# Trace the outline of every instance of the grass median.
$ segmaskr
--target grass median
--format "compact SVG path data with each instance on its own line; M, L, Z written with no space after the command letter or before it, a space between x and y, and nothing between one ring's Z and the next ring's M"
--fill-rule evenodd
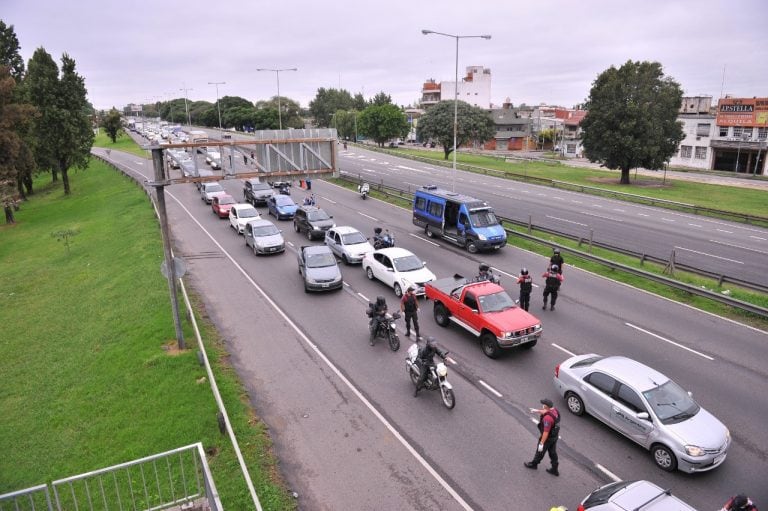
M16 224L0 226L0 322L2 326L0 368L3 379L0 401L3 417L0 428L0 493L9 492L202 441L225 509L245 510L254 508L228 437L219 433L216 415L217 409L205 371L198 363L196 345L188 320L184 325L189 350L177 351L167 285L159 270L163 255L158 223L146 195L134 182L95 159L86 170L71 174L72 195L68 196L45 175L35 183L37 192L20 208ZM296 508L279 475L266 427L255 415L213 327L203 321L203 338L223 398L264 509L281 510Z
M107 149L116 150L130 153L140 157L150 159L149 151L140 148L132 138L122 130L119 132L115 142L113 143L111 139L107 136L103 129L99 129L98 133L95 137L93 145L96 147L101 147Z

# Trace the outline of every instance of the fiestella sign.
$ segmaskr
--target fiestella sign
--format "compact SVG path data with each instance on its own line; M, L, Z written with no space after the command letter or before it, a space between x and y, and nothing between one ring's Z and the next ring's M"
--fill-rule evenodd
M720 126L749 126L764 127L768 126L768 98L727 98L718 100L718 110L716 124Z

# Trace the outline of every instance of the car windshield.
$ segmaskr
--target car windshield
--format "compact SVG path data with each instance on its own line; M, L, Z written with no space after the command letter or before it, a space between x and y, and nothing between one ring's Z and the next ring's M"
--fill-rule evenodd
M271 190L271 189L268 184L264 183L256 183L252 184L252 189L255 191Z
M212 159L219 159L220 157L220 153L216 151L209 151L208 154Z
M665 383L642 393L650 405L652 410L663 424L671 424L683 421L692 417L698 413L700 406L693 400L691 396L672 380L670 380Z
M223 192L224 190L222 186L218 184L210 184L212 185L207 185L205 189L207 193L219 192Z
M394 268L399 272L404 272L420 270L424 266L422 262L417 256L413 255L409 255L402 257L396 258L393 260Z
M238 210L238 217L241 218L250 218L259 216L259 215L256 209L252 208L243 208Z
M295 204L291 198L287 196L282 195L276 197L276 204L279 206L294 206Z
M274 235L279 234L279 230L273 225L264 225L266 226L253 227L253 237L261 237L270 236Z
M315 268L332 266L336 266L336 260L333 254L328 252L321 253L309 254L306 257L306 266L309 268Z
M327 220L331 218L329 216L325 211L321 210L316 210L318 211L313 211L308 213L308 219L311 221L318 221Z
M343 235L342 236L342 241L344 245L349 245L366 243L367 240L363 234L359 232L355 232Z
M488 209L486 210L475 211L470 213L470 219L472 226L477 227L487 227L493 225L495 225L499 223L492 210Z
M493 294L478 296L481 311L486 313L499 312L516 307L514 300L504 291L501 291Z
M218 204L223 205L235 204L236 202L233 197L229 196L223 196L218 199Z

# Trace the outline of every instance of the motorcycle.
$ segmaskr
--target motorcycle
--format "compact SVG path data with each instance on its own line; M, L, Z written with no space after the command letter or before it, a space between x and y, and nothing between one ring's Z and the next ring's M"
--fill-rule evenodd
M430 365L428 369L429 373L426 381L424 384L424 390L440 390L443 404L449 409L454 409L456 402L452 386L447 380L447 366L442 362ZM417 343L413 343L408 350L406 360L406 369L413 384L417 385L419 381L420 371L420 367L417 363L419 352L419 347ZM442 350L438 350L437 354L444 360L448 356L448 351Z
M394 236L390 234L387 229L382 235L381 228L376 228L375 231L374 241L373 245L376 250L384 248L395 247L395 240Z
M494 283L500 285L500 278L491 272L490 271L485 275L477 275L471 280L474 282L486 282L486 281Z
M395 352L399 350L400 346L400 341L396 329L395 321L401 318L400 312L391 313L386 313L378 322L373 338L373 344L375 340L380 337L388 340L390 349ZM366 313L371 317L370 307Z
M358 186L358 191L364 201L366 199L369 192L370 188L369 184L368 183L364 183Z

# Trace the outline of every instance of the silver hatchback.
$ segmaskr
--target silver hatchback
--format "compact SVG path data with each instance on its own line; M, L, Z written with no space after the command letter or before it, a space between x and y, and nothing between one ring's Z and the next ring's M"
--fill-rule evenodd
M621 481L608 484L596 490L584 499L578 508L578 511L630 511L634 510L661 511L696 511L694 508L682 501L672 494L670 490L666 490L649 481L642 480L640 481Z
M729 430L716 418L695 402L691 395L667 377L655 370L638 362L622 356L606 357L594 354L573 356L555 367L554 387L566 400L569 411L581 416L585 411L625 436L651 451L655 464L666 471L680 470L688 473L711 470L724 462L731 440Z

